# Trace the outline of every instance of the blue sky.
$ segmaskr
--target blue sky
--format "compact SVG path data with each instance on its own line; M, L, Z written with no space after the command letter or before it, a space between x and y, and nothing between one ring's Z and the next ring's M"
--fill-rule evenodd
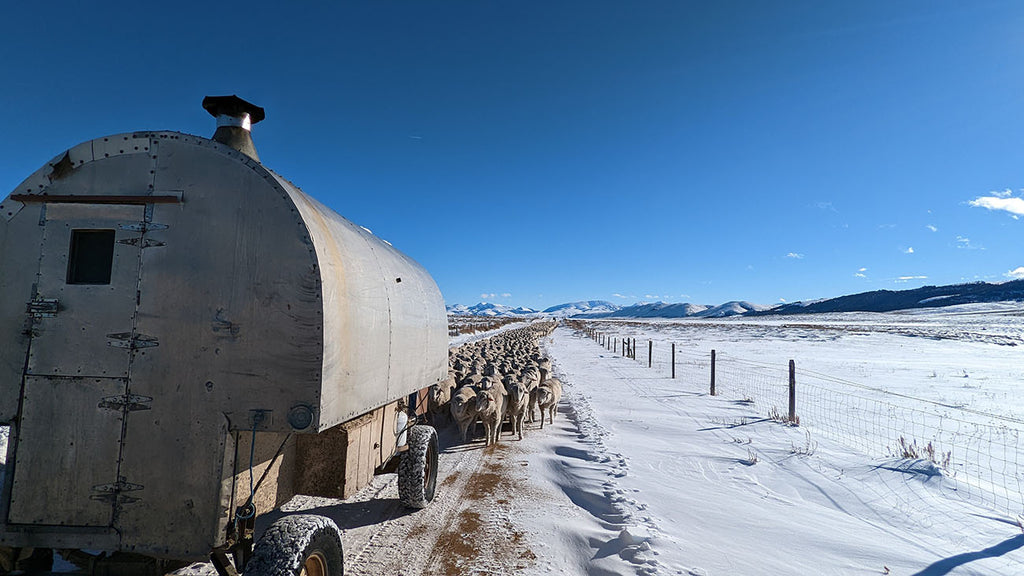
M5 8L0 30L0 184L7 192L55 154L85 139L131 130L166 129L210 136L215 123L199 106L204 94L238 94L268 110L253 134L263 162L351 220L369 228L422 263L435 277L448 303L495 302L541 308L573 300L604 299L625 305L644 299L715 304L738 298L765 304L865 291L1024 276L1024 198L1024 3L1017 1L492 2L469 1L172 3L19 3Z

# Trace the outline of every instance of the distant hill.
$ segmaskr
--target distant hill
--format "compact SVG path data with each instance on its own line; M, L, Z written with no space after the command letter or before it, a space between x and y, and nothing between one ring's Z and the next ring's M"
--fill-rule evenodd
M608 312L582 314L576 317L583 318L676 318L693 316L710 308L709 306L686 303L675 303L658 302L654 303L640 303Z
M557 305L541 311L523 307L515 308L500 304L480 303L473 306L455 305L447 307L449 314L487 316L527 316L589 318L719 318L738 315L751 316L804 314L859 311L878 312L1004 301L1024 301L1024 279L995 284L982 282L942 286L930 286L900 291L880 290L814 301L788 303L771 307L753 304L745 301L732 301L716 306L686 303L643 303L622 307L606 301L581 301Z
M930 286L900 291L880 290L808 302L797 302L785 304L766 310L751 312L746 315L789 314L797 314L864 311L869 312L885 312L910 309L1017 300L1024 300L1024 280L1016 280L1007 282L994 284L981 282L941 286Z
M766 310L770 307L752 304L744 301L732 301L716 306L712 306L687 303L667 303L663 302L651 303L641 303L631 306L621 308L612 312L582 314L575 317L582 318L685 318L689 317L708 318L718 318L745 314L750 312Z
M621 307L610 302L597 300L583 301L562 304L545 309L541 314L554 317L570 317L582 314L598 314L615 312L621 308Z
M464 316L490 316L499 317L536 315L539 311L521 306L515 308L505 305L482 302L473 306L467 306L458 304L446 306L448 314Z
M695 315L695 316L707 318L718 318L737 315L742 315L751 313L765 311L773 308L768 306L754 304L744 301L732 301L713 307L709 308Z

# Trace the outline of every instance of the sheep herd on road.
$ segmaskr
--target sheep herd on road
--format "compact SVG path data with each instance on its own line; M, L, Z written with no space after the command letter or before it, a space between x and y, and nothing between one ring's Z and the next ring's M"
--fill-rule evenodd
M513 434L522 439L524 421L534 422L536 410L540 412L540 428L544 425L545 413L552 424L562 392L562 384L557 378L549 377L552 362L540 354L539 341L555 328L555 322L538 322L526 327L509 330L483 340L465 344L449 351L449 373L445 381L431 387L428 402L431 422L436 427L447 421L455 420L464 443L477 420L484 424L485 442L488 446L499 441L504 423L508 420Z

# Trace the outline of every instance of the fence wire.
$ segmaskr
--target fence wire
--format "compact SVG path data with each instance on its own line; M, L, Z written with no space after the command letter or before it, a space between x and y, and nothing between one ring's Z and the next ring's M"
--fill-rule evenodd
M885 480L901 505L918 506L927 498L926 505L939 507L947 505L934 499L934 491L908 489L907 480L912 478L941 485L944 498L964 501L1002 513L1019 523L1024 516L1024 474L1021 470L1024 421L876 388L851 380L811 371L800 371L797 358L795 397L796 424L814 434L818 434L872 458L878 469L903 473ZM714 364L716 394L743 401L768 418L789 423L789 366L737 357L719 351ZM676 345L674 357L661 349L651 357L651 368L664 375L674 370L676 380L704 388L711 383L711 354L692 345ZM627 336L637 338L636 361L648 365L648 340L642 333ZM612 338L584 328L583 332L593 339Z

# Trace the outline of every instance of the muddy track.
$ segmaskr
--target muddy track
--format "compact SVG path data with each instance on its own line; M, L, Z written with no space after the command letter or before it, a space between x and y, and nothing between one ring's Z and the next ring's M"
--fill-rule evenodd
M413 511L405 510L398 501L396 476L387 475L376 478L372 484L348 500L327 502L317 499L297 499L284 508L287 512L306 511L334 517L344 531L345 573L352 576L385 574L420 575L453 575L475 573L508 573L526 568L536 559L523 532L512 521L517 487L526 481L525 471L516 470L515 455L523 453L524 447L506 435L506 441L485 449L480 440L461 445L453 428L441 430L440 438L442 449L439 459L438 486L434 502L424 509Z

